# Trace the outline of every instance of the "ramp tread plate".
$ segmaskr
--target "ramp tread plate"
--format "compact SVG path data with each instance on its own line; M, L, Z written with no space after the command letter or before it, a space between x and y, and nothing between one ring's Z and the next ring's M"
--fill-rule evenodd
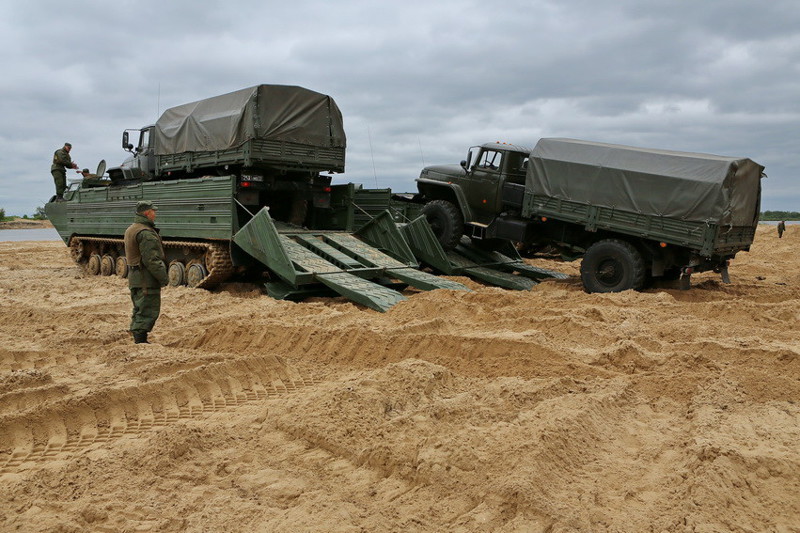
M464 269L463 274L468 276L473 277L494 285L504 288L514 290L529 290L538 283L531 279L492 269L478 266L478 267Z
M469 259L453 251L450 251L446 253L448 261L455 267L460 269L464 268L468 268L477 266L477 264Z
M484 266L501 265L518 262L520 259L513 259L497 251L486 251L478 249L472 246L465 246L462 244L456 248L455 253L464 257L467 261ZM448 258L453 253L452 251Z
M348 234L328 234L326 238L351 251L361 257L363 257L377 266L388 268L401 268L411 266L401 262L373 247Z
M425 272L408 267L403 268L387 270L387 274L394 277L416 288L424 290L430 290L439 289L469 291L469 288L462 284L454 281L445 279Z
M280 240L290 260L305 271L317 273L336 272L340 272L342 269L329 262L308 250L285 235L280 234Z
M365 266L352 257L344 253L325 242L323 235L303 236L297 235L295 238L313 248L312 252L318 251L330 257L349 268L362 268Z
M525 264L526 263L513 263L509 266L521 273L526 273L541 279L547 278L564 279L570 278L568 274Z
M382 312L387 310L401 301L406 300L405 296L396 291L345 272L318 274L317 279L338 293L353 301Z

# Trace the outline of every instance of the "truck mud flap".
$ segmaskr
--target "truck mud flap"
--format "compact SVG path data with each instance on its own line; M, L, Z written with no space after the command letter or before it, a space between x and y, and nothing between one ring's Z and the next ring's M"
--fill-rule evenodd
M397 286L390 279L400 280L401 288L410 285L426 290L437 288L468 290L465 286L416 270L413 256L393 223L391 229L375 231L382 234L396 234L384 236L383 242L388 251L413 263L405 263L346 232L326 231L313 231L274 222L266 209L262 209L234 235L233 240L240 248L267 267L280 279L266 284L267 293L276 298L301 297L325 292L324 288L358 303L379 311L385 311L407 298L389 286Z
M530 290L540 280L550 278L565 279L566 274L527 265L510 244L501 251L487 251L474 246L468 238L464 238L455 250L448 252L444 251L424 217L420 217L409 223L401 226L401 232L417 259L430 266L437 271L449 275L465 275L490 284L513 290Z

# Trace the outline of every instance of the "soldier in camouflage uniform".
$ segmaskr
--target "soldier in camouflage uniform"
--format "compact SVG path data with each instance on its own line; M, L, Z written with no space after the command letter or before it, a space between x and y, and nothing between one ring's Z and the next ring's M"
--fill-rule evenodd
M72 146L70 143L65 143L64 147L55 151L53 157L51 168L51 173L54 179L56 190L56 195L57 199L63 199L63 195L66 188L66 168L74 169L78 168L77 164L71 161L70 153Z
M90 172L88 168L84 168L83 170L79 172L82 175L83 179L81 183L81 188L88 188L106 186L111 184L110 180L106 180L102 179L102 177Z
M125 252L129 269L128 280L133 306L133 311L130 329L135 343L148 343L147 336L152 329L160 313L161 295L161 287L168 285L168 279L162 242L154 223L157 209L150 201L139 201L136 206L136 213L133 224L127 229L124 236Z

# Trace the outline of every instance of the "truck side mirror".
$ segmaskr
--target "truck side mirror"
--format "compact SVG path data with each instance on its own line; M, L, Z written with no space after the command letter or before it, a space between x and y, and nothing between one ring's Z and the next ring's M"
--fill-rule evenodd
M471 161L472 155L472 149L469 150L471 151L468 151L466 160L461 161L461 167L465 170L463 171L468 172Z
M123 149L127 151L131 151L133 149L133 145L129 143L129 135L127 131L124 131L122 135L122 145Z

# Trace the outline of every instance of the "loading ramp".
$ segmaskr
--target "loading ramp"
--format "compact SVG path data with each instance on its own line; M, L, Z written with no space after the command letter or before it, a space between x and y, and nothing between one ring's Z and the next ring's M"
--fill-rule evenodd
M417 259L442 274L467 276L486 283L513 290L529 290L544 279L567 279L567 275L562 273L529 265L525 263L515 248L509 242L497 250L486 250L479 247L467 237L463 237L454 250L448 251L444 250L424 217L420 216L412 221L399 226L402 234Z
M298 298L333 292L365 306L383 312L407 298L398 291L409 285L421 290L447 289L452 290L469 290L465 285L418 270L417 260L388 212L375 217L356 232L310 230L273 221L267 208L263 208L233 236L233 240L240 248L264 265L276 278L265 284L268 294L277 299Z

